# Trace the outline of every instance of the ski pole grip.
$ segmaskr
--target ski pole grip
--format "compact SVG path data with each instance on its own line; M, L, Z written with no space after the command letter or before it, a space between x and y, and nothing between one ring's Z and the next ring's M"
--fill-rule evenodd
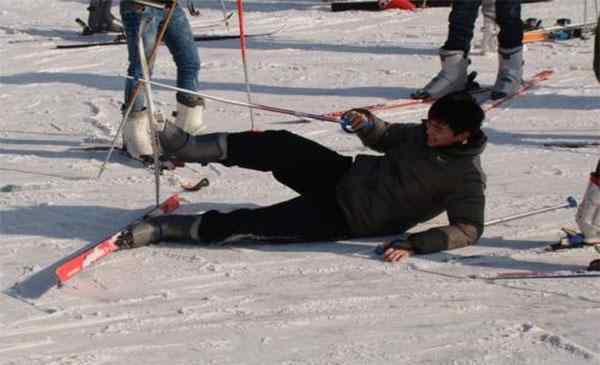
M350 118L343 117L340 119L340 123L343 130L347 133L353 134L357 133L358 130L363 129L369 129L373 128L375 124L370 120L367 120L365 124L359 128L355 130L352 126L352 119Z
M340 122L341 126L342 129L347 133L353 134L357 132L353 129L352 128L352 122L350 119L346 118L341 118Z
M579 205L578 204L575 198L571 196L570 195L567 199L568 206L566 207L571 208L575 208Z

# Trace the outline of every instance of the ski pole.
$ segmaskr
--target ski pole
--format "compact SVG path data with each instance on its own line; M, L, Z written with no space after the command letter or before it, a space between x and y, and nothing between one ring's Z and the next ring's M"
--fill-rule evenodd
M155 107L152 95L151 85L147 83L143 83L144 91L148 108L150 127L152 142L154 168L155 182L155 197L157 207L160 203L160 183L161 163L159 157L159 148L158 133L156 130ZM140 57L140 62L144 78L150 79L150 74L148 61L145 54L143 35L149 24L149 19L145 18L140 28L140 32L138 38L138 50Z
M220 0L221 5L223 14L223 20L227 31L229 31L229 23L228 19L229 19L227 8L225 3L224 0Z
M239 25L240 43L240 48L242 61L243 65L244 77L246 88L247 100L250 105L252 103L251 90L249 80L249 76L247 63L246 52L245 34L244 25L244 21L243 0L237 0L238 18ZM249 107L251 126L251 130L254 130L255 121L254 116L254 110Z
M566 203L550 207L543 208L530 211L505 217L492 220L484 223L484 226L489 226L507 222L531 216L547 212L565 208L573 208L577 207L577 201L571 196L569 196Z
M573 208L577 207L577 201L571 196L567 197L567 202L559 205L534 210L518 214L508 216L492 220L484 223L484 227L490 226L515 220L539 214L560 209L567 208ZM375 249L375 253L378 255L382 255L388 248L393 246L395 241L393 239L392 241L382 245L378 245Z
M209 95L178 87L154 81L150 81L145 79L137 79L138 82L147 83L157 86L168 89L202 97L206 99L228 104L246 107L283 114L297 116L295 117L306 118L323 121L336 123L340 124L340 119L329 116L298 111L254 103L243 102ZM125 78L136 79L130 76L124 76Z
M100 178L105 170L114 150L116 142L125 124L126 123L133 108L134 103L141 89L141 84L138 82L135 86L131 94L130 98L127 102L128 104L125 112L112 141L111 146L104 161L100 168L96 179L100 179ZM159 31L149 57L148 62L150 69L153 65L161 42L166 32L167 28L176 9L176 0L172 0L170 4L165 5L164 8L168 10L167 14ZM145 4L151 6L157 6L150 3L142 2Z

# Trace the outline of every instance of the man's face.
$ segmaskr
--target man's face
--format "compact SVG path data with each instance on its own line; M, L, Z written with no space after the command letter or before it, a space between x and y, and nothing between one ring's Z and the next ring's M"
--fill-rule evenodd
M461 143L467 140L470 132L463 132L456 134L451 130L447 124L441 121L433 119L424 119L423 123L426 129L427 139L427 145L430 147L445 147L451 145L455 143Z

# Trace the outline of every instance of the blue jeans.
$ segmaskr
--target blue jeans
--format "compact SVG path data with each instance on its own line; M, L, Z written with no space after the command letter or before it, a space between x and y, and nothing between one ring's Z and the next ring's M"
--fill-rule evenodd
M177 68L177 86L195 91L199 90L199 83L198 76L200 68L200 59L190 24L182 7L178 3L165 33L164 40L172 56ZM120 3L120 13L127 38L128 56L129 64L127 74L135 78L143 78L142 70L138 50L138 36L141 24L143 19L149 19L149 23L143 36L145 51L147 58L155 42L160 26L166 14L164 10L148 6L144 6L125 0ZM127 79L125 86L125 109L129 102L136 84L135 80ZM145 102L143 92L140 92L134 103L132 110L134 112L143 110Z
M462 50L468 53L473 35L475 23L482 0L454 0L449 18L449 27L448 36L443 48L447 50ZM498 36L498 41L499 47L508 49L521 46L523 35L521 16L521 0L496 0L495 4L496 8L496 21L500 29Z

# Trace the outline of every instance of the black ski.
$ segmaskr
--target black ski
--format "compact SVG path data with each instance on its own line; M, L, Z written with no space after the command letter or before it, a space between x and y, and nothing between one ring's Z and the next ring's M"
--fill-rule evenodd
M547 147L568 148L584 148L589 147L600 146L600 142L594 141L575 141L571 142L565 141L559 141L555 142L547 142L543 143L543 146Z
M126 44L126 40L120 39L116 39L112 41L100 42L87 43L65 44L61 44L56 46L57 49L71 49L84 48L104 46L109 46L122 45ZM194 41L198 42L209 41L215 41L235 39L239 39L241 35L237 34L214 34L210 35L194 35ZM250 38L265 37L273 35L281 30L281 28L274 31L259 33L253 33L244 35L246 38Z

